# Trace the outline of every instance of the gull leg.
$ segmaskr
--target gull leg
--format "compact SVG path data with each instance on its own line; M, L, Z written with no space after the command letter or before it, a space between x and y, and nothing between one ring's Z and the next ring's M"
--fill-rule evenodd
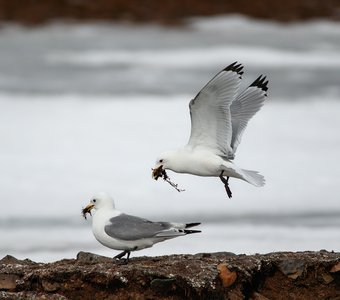
M127 253L127 259L124 260L125 263L127 263L129 259L130 253L130 251L126 250L124 250L124 251L115 256L114 255L114 259L121 260Z
M224 171L223 170L219 176L220 180L224 183L225 189L229 198L232 198L232 193L229 187L229 175L226 180L223 176Z
M124 251L115 256L114 259L119 260L121 263L126 264L130 261L129 260L131 252L130 250L124 250ZM138 249L138 247L136 246L131 250L133 251ZM123 260L120 260L126 255L127 253L127 258Z

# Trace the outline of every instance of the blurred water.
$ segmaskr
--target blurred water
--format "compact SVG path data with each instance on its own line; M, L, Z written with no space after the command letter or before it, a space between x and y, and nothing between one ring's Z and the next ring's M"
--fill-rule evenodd
M102 190L110 192L116 200L117 207L127 212L156 220L202 221L202 234L171 240L134 255L159 255L169 253L192 253L210 251L230 251L238 253L248 253L284 250L340 250L339 208L340 176L338 154L340 150L340 100L340 24L323 21L291 25L258 22L236 16L189 20L186 26L168 28L151 25L105 24L55 24L37 28L23 28L12 25L2 27L0 31L0 198L2 213L0 220L0 257L7 254L44 261L73 257L80 251L90 251L113 256L116 252L105 249L93 239L89 221L81 220L80 211L94 192ZM165 183L152 181L150 172L157 155L163 150L187 143L190 125L188 102L215 73L236 59L245 65L244 87L262 73L270 78L269 102L250 123L237 154L236 163L245 168L259 170L267 179L266 187L259 189L236 180L230 182L235 197L229 201L219 180L169 173L170 177L187 191L179 194Z
M340 40L340 24L324 22L305 23L298 25L284 25L252 21L238 17L222 17L188 21L187 26L170 28L153 26L108 24L69 25L61 24L38 28L19 28L12 26L2 28L0 48L0 88L3 93L30 93L65 94L120 95L133 94L142 95L159 94L163 95L194 94L210 76L227 64L236 60L245 64L247 75L244 79L247 83L260 72L267 73L271 80L271 95L293 100L318 95L330 94L335 97L339 97Z

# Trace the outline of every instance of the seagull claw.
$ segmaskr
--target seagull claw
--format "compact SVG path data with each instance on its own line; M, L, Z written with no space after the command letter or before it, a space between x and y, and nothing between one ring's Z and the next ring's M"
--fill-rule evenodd
M117 262L119 262L119 264L127 264L129 261L129 259L131 251L125 250L124 251L113 257L113 259ZM127 258L123 259L123 258L126 254L127 256Z

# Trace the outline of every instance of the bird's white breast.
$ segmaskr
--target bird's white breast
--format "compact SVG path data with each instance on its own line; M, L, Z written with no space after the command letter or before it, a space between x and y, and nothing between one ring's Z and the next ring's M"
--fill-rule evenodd
M110 219L117 216L121 214L121 212L117 210L108 209L102 208L104 209L98 209L95 213L93 217L92 224L92 230L95 237L101 244L112 249L119 250L138 250L146 248L151 247L154 243L162 241L163 239L158 238L152 239L154 238L148 238L136 240L122 240L114 238L108 235L105 231L105 226L110 224Z
M126 246L123 244L118 240L111 237L107 235L105 231L105 227L110 221L110 219L121 214L119 211L113 210L107 210L103 208L96 211L93 217L92 224L92 230L95 237L101 244L110 248L118 250L126 250Z
M219 156L205 149L198 149L182 148L173 160L172 168L169 169L179 173L186 173L201 176L218 176L221 171L221 166L223 163L223 159Z

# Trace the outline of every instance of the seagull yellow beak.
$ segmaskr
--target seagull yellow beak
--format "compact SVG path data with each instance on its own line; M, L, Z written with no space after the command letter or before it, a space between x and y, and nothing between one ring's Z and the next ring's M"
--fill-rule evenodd
M91 212L92 208L93 209L95 205L91 203L89 204L84 208L82 210L82 214L85 219L86 219L86 214L89 213L92 217Z
M160 165L159 167L152 169L152 178L156 180L160 177L162 177L162 176L164 172L163 165Z

